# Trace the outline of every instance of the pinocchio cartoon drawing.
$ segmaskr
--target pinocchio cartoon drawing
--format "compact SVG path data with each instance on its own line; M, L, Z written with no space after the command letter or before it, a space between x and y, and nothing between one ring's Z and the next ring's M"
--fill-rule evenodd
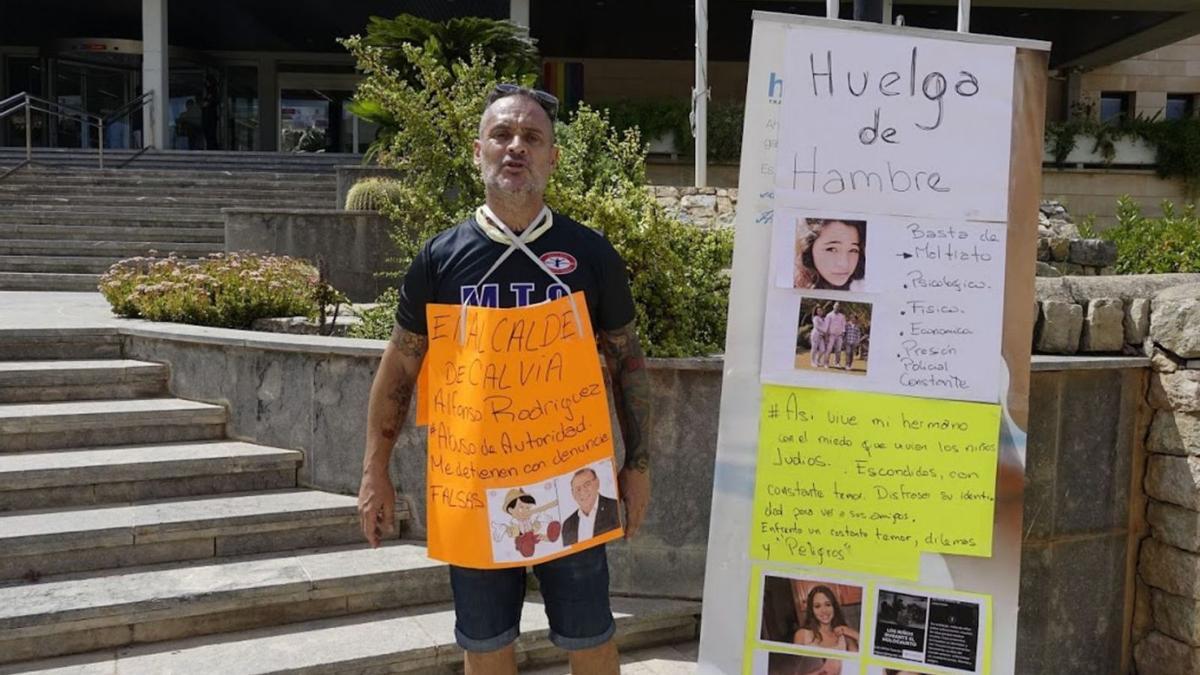
M561 523L557 520L550 520L545 523L536 515L558 506L557 499L539 507L535 498L519 487L507 491L504 501L505 512L513 519L508 523L493 523L493 539L498 542L503 537L513 538L515 549L526 558L533 556L537 543L544 541L556 542L561 532ZM541 531L545 524L545 534Z

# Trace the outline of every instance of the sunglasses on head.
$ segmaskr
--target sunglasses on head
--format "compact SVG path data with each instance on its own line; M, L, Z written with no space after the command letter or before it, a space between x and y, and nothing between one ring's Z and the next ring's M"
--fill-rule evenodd
M551 120L555 120L560 101L550 93L540 90L507 83L499 83L494 88L486 101L489 106L497 100L514 95L521 95L533 98L547 113Z

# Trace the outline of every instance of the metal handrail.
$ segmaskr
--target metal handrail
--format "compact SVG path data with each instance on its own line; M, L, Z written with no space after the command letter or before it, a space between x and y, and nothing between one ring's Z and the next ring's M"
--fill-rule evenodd
M143 108L153 105L153 91L148 91L123 104L107 116L97 115L70 105L48 100L25 92L20 92L0 101L0 121L21 110L25 111L26 159L0 176L0 181L22 167L32 164L32 112L40 112L60 118L73 120L97 129L97 142L99 168L104 169L104 148L105 126L118 119L125 118ZM120 166L123 167L138 157L152 146L143 142L143 148ZM150 115L150 133L146 138L153 138L153 115Z
M112 121L129 115L151 104L153 100L153 90L145 92L139 96L132 99L123 104L103 119L106 125Z
M18 168L32 164L32 111L41 112L61 118L79 121L81 125L96 126L98 133L98 155L99 167L103 170L104 121L101 117L69 105L47 100L22 91L0 103L9 107L5 110L0 110L0 120L22 109L25 113L26 160L3 176L6 177Z

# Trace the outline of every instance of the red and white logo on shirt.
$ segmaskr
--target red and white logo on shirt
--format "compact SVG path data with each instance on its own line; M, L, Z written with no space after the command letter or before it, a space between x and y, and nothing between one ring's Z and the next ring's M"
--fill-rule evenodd
M560 251L550 251L541 255L540 259L550 271L557 275L564 275L573 272L577 267L577 262L576 258L568 253Z

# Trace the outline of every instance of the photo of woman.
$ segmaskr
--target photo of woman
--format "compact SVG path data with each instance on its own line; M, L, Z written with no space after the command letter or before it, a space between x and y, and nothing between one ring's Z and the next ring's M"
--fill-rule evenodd
M857 653L859 649L863 591L862 587L814 579L803 579L766 575L763 580L763 595L760 639L768 641L827 651Z
M856 220L807 218L798 220L796 232L793 277L793 288L856 291L865 291L866 257L866 221Z
M810 590L807 597L806 621L795 633L793 643L843 651L858 652L859 632L848 625L835 593L828 586L818 585Z

